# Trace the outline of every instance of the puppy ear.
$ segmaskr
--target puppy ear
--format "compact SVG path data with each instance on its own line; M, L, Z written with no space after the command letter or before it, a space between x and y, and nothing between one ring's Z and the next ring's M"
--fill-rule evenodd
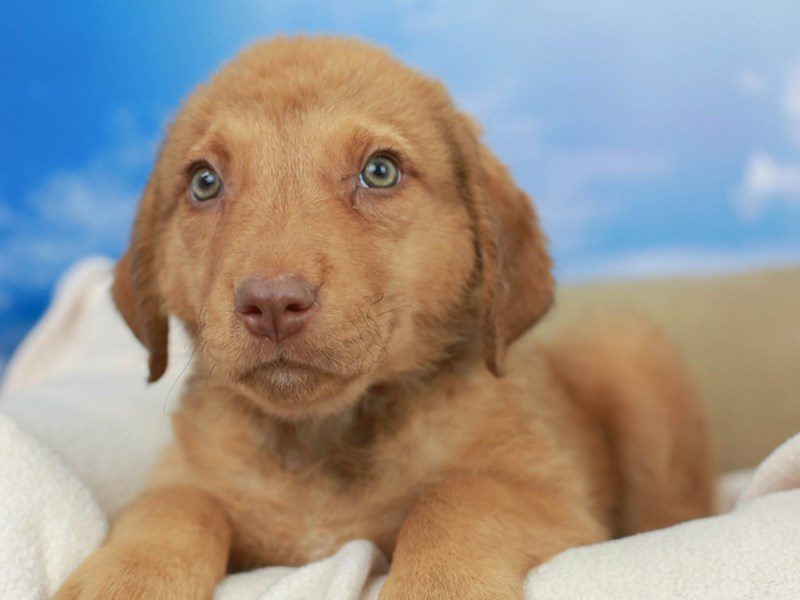
M551 259L547 250L547 243L529 197L517 187L507 169L479 140L479 131L476 125L466 117L461 117L467 140L467 149L463 151L464 171L473 213L477 252L480 263L481 291L481 312L485 361L490 371L497 376L502 376L504 357L507 346L536 324L547 312L553 303L554 287Z
M157 286L155 267L156 235L156 211L152 177L143 195L134 225L130 246L116 265L112 294L116 306L126 323L149 353L149 383L157 381L166 371L168 356L168 321Z

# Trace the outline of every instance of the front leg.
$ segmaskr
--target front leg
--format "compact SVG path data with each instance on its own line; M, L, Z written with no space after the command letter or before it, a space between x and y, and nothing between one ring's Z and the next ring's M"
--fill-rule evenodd
M55 600L92 599L117 600L197 600L211 597L217 583L225 574L231 542L231 528L225 513L215 500L202 491L182 484L157 488L147 492L119 517L102 547L93 553L68 579L55 596Z
M517 599L523 596L523 580L528 570L567 548L606 539L610 533L580 505L561 494L531 485L505 482L485 476L458 476L436 485L421 496L400 530L389 575L380 594L380 600L453 599Z

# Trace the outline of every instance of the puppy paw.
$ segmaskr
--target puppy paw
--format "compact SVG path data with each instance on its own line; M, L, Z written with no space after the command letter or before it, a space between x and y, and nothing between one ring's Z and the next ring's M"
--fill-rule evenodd
M71 575L54 596L54 600L193 600L211 597L212 589L204 591L202 580L198 581L193 577L191 568L172 552L146 545L126 545L106 545L95 552Z
M496 572L486 569L469 570L459 567L452 569L419 568L412 571L406 570L390 573L379 594L379 600L522 600L523 596L522 582L518 576L505 572Z

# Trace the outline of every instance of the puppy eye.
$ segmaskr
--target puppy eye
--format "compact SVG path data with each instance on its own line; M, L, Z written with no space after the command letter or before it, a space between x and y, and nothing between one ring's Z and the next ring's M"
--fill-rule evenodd
M220 193L222 186L222 182L220 177L214 170L207 166L202 166L195 170L191 180L191 191L193 198L199 202L204 202L213 199Z
M373 188L387 188L395 186L398 182L400 177L400 171L396 164L388 157L381 155L377 155L370 158L365 165L360 173L359 184L364 187Z

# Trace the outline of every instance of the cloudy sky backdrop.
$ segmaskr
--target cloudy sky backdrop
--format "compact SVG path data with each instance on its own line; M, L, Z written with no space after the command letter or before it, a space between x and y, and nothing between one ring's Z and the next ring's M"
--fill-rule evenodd
M538 202L563 280L728 270L800 261L800 3L795 0L674 0L670 2L546 0L440 1L386 0L382 2L231 0L226 2L137 0L34 3L9 0L0 29L0 133L0 364L45 307L57 276L76 259L91 252L118 255L125 244L134 206L152 162L162 129L190 89L251 40L281 32L329 32L360 36L391 48L401 59L445 81L463 108L483 122L488 140Z

